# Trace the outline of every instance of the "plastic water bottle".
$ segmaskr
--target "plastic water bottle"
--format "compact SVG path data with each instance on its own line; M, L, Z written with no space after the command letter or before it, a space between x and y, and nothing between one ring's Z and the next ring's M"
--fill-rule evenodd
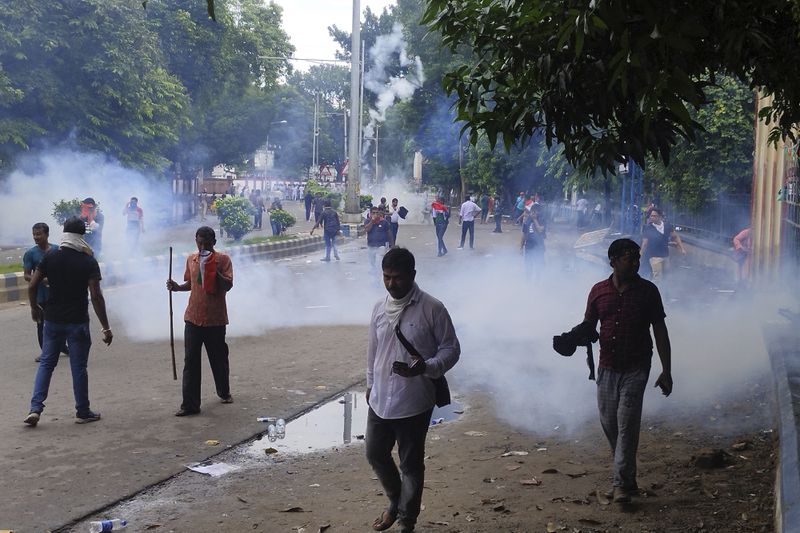
M122 530L127 527L127 521L120 519L115 519L111 520L94 521L90 522L90 533L99 533Z
M274 443L277 439L277 433L275 425L271 424L269 424L267 429L267 433L269 441Z
M276 421L276 430L277 438L282 439L286 438L285 437L285 432L286 424L284 419L280 418Z

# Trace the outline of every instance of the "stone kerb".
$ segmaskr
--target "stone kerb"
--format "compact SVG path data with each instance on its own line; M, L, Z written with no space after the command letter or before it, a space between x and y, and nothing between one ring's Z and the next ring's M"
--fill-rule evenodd
M319 235L314 236L301 236L280 241L250 245L233 246L224 250L234 258L246 258L252 260L268 260L300 255L324 248L324 239ZM104 286L108 286L136 282L145 280L144 273L154 270L163 271L166 280L169 267L169 255L150 256L139 260L113 261L100 263ZM22 272L17 273L4 274L0 291L0 303L27 300L27 285ZM187 253L173 255L173 279L182 279Z

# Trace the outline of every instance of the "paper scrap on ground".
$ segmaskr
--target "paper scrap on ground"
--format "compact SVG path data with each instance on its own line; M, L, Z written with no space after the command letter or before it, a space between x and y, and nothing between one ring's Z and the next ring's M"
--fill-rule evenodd
M224 463L215 463L211 461L205 461L186 465L187 468L193 471L214 477L218 477L228 473L239 469L240 467Z

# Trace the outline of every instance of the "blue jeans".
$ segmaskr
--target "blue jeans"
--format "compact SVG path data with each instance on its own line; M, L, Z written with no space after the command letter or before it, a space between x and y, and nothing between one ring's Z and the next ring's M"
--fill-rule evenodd
M444 240L444 235L447 229L447 223L442 224L435 224L435 228L437 240L437 245L438 255L440 256L447 253L447 249Z
M337 234L333 233L323 232L324 239L326 252L325 256L326 260L330 258L331 247L333 250L334 256L338 259L338 254L336 246L336 238Z
M58 362L61 349L65 342L68 344L76 412L77 417L86 417L91 414L88 393L88 377L87 366L91 340L89 322L73 324L63 324L45 321L43 332L43 344L40 362L36 374L30 408L31 412L43 412L53 372Z
M471 249L474 247L474 220L472 221L462 221L462 229L461 234L460 247L463 248L465 243L465 238L468 231L469 233L469 245Z

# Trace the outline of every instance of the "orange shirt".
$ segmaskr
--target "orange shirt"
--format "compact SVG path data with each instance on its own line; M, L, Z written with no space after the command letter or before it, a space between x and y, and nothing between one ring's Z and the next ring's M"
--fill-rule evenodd
M228 320L226 304L226 291L222 289L217 282L217 291L213 294L206 293L197 281L200 268L199 251L187 258L184 280L190 283L190 293L189 300L184 317L185 321L198 326L223 326L228 324ZM233 271L231 259L228 255L215 251L217 263L217 271L221 277L233 283Z

